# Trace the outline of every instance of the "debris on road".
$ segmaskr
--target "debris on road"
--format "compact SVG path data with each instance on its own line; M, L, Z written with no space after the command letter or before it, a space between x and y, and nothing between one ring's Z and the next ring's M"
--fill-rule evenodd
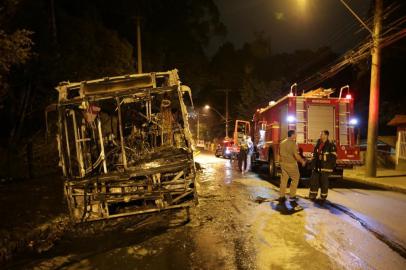
M270 202L275 201L275 199L270 198L266 198L259 196L257 196L254 201L257 203Z

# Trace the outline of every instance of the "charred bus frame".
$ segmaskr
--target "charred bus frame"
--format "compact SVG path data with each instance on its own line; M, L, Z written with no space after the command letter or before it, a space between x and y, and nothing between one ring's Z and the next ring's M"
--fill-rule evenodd
M76 83L63 82L55 89L59 92L57 136L60 164L65 180L64 189L71 217L76 222L91 221L159 211L176 208L188 208L193 202L198 203L195 185L196 174L192 148L193 142L188 123L188 115L184 97L189 95L191 106L193 106L190 88L181 84L176 70L166 72L148 73L113 77ZM125 133L126 126L123 107L130 116L130 135ZM178 118L174 119L171 109L171 103L177 102L176 109ZM103 123L103 116L107 118L110 124ZM142 123L137 126L133 120Z

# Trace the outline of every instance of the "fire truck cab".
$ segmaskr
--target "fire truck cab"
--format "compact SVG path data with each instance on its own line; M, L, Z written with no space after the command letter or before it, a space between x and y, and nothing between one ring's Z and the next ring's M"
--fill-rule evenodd
M313 150L322 130L328 130L330 133L329 139L335 143L337 147L337 166L335 171L332 176L342 177L342 172L343 168L361 164L359 147L356 143L354 130L357 123L353 113L353 101L352 97L349 93L344 97L341 96L341 91L339 97L330 97L334 90L320 88L297 96L292 93L276 101L271 101L267 107L258 109L254 115L252 135L255 147L254 161L268 164L270 176L275 176L279 167L279 145L281 141L287 137L288 130L296 130L297 138L300 154L307 159L311 159Z
M233 140L234 144L233 145L233 156L234 158L238 155L240 150L240 146L245 135L246 136L247 136L251 134L251 126L249 121L240 120L236 120L234 129Z

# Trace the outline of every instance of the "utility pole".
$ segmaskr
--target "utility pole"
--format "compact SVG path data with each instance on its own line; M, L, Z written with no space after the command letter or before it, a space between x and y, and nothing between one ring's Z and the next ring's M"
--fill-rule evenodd
M142 59L141 42L141 19L140 17L136 17L137 23L137 71L140 75L142 72Z
M197 137L196 135L197 139L197 144L199 144L200 136L199 137L200 131L200 122L199 117L200 119L199 113L198 111L197 118Z
M377 151L377 144L376 146L378 132L379 112L380 81L380 66L381 62L380 53L380 34L382 26L382 20L383 0L375 0L375 6L374 23L373 36L372 59L370 89L369 114L368 123L367 145L366 158L366 177L376 177L377 167L377 159L376 155Z
M51 29L52 39L53 45L57 45L57 33L56 20L55 9L54 0L50 0L50 19Z
M230 90L231 89L218 89L217 91L221 92L225 92L225 117L218 112L216 111L222 118L224 121L225 119L225 135L226 139L228 137L229 121L229 111L228 94Z
M228 101L228 95L229 89L227 89L225 90L226 94L226 122L225 127L226 131L225 129L226 138L228 138L228 134L229 120L229 116Z

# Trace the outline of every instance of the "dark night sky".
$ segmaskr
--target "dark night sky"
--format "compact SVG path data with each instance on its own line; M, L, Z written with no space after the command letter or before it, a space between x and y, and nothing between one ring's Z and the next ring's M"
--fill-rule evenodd
M253 40L255 32L259 32L263 31L265 35L270 37L272 49L274 53L283 52L290 52L297 49L314 49L323 46L331 46L334 51L339 52L344 52L353 47L361 40L369 34L366 30L360 30L361 26L358 22L349 12L339 0L215 0L220 10L221 19L226 26L228 31L227 36L223 39L212 42L209 51L215 51L218 45L226 41L231 41L238 49L245 42ZM371 0L345 0L364 20L367 18L371 3Z

